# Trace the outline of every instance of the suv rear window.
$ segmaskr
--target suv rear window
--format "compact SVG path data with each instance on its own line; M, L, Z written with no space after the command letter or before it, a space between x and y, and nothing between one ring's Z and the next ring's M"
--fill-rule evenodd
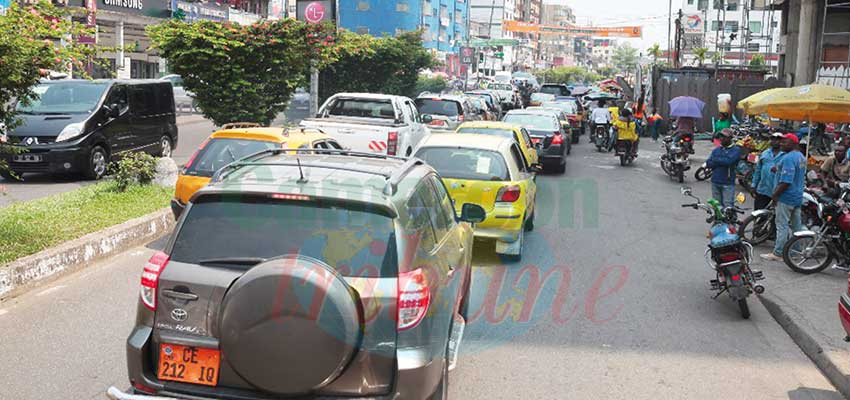
M468 133L485 134L492 135L514 139L515 138L513 130L508 129L492 128L472 127L459 128L458 133Z
M232 162L257 152L268 149L279 147L281 145L275 142L240 139L232 139L220 138L210 140L205 147L201 149L190 166L185 172L186 175L203 176L211 176L219 169Z
M494 151L476 149L439 147L424 147L419 150L416 155L434 168L442 178L493 181L509 181L507 166L501 154Z
M170 259L178 262L196 264L203 260L235 258L257 258L268 259L295 253L315 258L324 262L345 276L376 277L393 277L397 275L394 226L392 218L361 206L349 204L343 205L318 201L298 201L273 199L269 196L234 195L208 195L200 198L189 209L172 248Z
M392 103L388 100L363 99L351 98L337 98L328 108L328 114L332 116L355 117L378 118L395 120L395 112Z
M554 117L540 114L530 114L508 113L503 119L503 121L520 125L528 129L539 130L557 131L560 129L559 122Z
M460 103L456 101L441 99L420 98L415 100L417 108L421 114L452 116L458 116L464 112Z

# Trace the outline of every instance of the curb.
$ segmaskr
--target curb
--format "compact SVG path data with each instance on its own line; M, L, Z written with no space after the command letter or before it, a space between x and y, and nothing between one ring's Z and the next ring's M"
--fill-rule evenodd
M84 236L64 243L32 255L16 260L5 266L0 267L0 300L19 295L37 286L50 282L63 276L90 266L95 262L144 243L152 241L169 232L175 222L170 210L166 208Z
M838 361L833 358L829 351L825 351L821 345L813 338L809 332L778 304L781 300L769 299L770 295L761 294L758 298L772 316L806 355L813 361L830 382L845 398L850 398L850 378L842 370Z

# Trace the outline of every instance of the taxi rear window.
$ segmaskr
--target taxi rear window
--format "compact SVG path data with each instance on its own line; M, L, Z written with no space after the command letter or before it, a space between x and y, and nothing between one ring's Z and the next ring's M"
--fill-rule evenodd
M210 140L204 148L200 150L195 158L183 174L187 175L211 177L217 170L232 162L257 152L273 148L280 147L279 143L268 141L249 140L243 139L220 138Z

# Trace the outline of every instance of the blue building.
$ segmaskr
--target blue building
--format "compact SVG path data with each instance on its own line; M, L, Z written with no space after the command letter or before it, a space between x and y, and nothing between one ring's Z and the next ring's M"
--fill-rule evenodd
M426 48L449 54L457 54L461 45L466 42L468 13L468 0L339 0L339 23L340 27L362 34L370 34L374 36L395 35L402 32L423 29L423 41Z

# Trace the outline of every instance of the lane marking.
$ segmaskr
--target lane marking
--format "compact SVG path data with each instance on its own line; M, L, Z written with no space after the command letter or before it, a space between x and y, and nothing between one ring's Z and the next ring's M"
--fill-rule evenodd
M42 296L53 292L65 287L65 285L58 285L44 290L36 294L37 298Z
M0 315L4 315L4 314L8 313L8 310L6 309L0 309Z

